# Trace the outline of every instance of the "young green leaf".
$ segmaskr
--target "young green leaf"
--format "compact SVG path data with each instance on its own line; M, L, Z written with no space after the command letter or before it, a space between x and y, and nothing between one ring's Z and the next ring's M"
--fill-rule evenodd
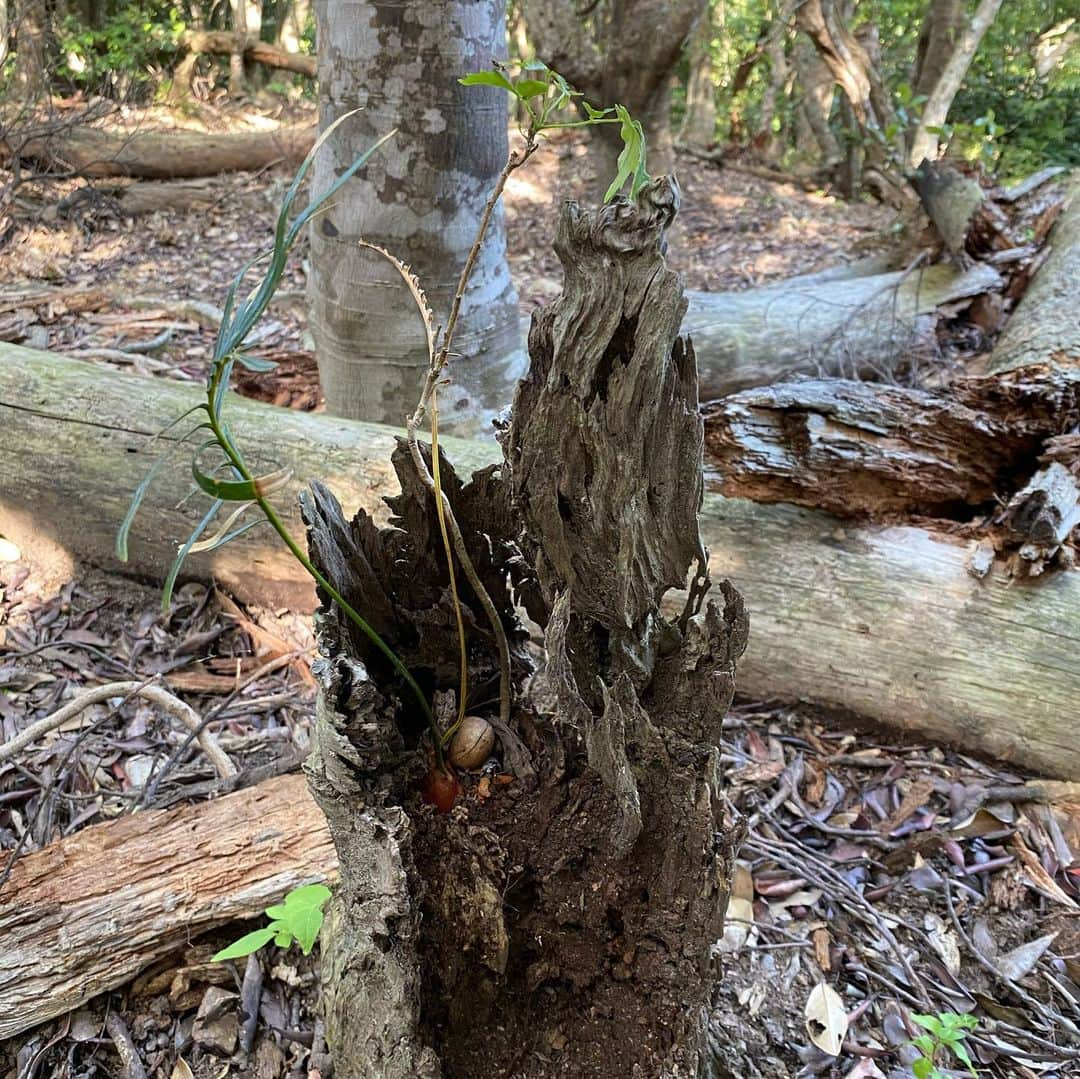
M266 927L247 934L211 957L211 961L215 962L245 957L255 952L275 937L275 929L271 927Z
M275 931L274 944L281 948L289 948L293 942L294 938L293 934L279 923L275 923L270 927Z
M514 93L513 84L500 72L492 70L472 73L466 75L457 81L461 84L466 86L477 85L486 85L498 87Z
M320 907L333 896L331 891L325 884L313 884L297 888L288 893L285 899L285 907Z
M522 100L528 100L532 98L546 94L549 88L549 83L540 80L532 79L521 79L512 85L512 90L515 95Z
M192 460L192 471L195 481L201 489L212 497L231 502L250 502L262 497L266 497L283 487L291 477L291 470L286 467L250 480L217 480L203 472L199 467L196 459Z
M304 955L310 954L324 919L323 911L317 906L295 906L290 911L286 924L289 930L296 938Z

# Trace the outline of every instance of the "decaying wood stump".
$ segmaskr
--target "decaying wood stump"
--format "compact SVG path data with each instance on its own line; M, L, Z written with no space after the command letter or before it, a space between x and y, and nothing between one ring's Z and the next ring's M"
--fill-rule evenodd
M717 742L747 634L746 614L734 588L721 585L722 608L703 601L708 582L700 577L679 617L664 618L660 599L705 562L696 520L702 499L702 439L693 351L676 333L685 308L680 279L663 264L663 234L678 208L678 188L667 179L655 182L634 205L621 200L593 212L566 205L555 245L567 275L562 297L536 315L530 339L531 366L504 437L505 463L462 485L443 461L444 485L471 554L513 644L513 682L519 691L531 672L517 602L544 628L545 664L516 698L511 724L500 727L496 758L482 775L460 775L463 792L448 815L422 804L417 790L427 768L425 723L381 656L329 606L319 616L323 694L309 776L338 848L342 876L324 943L327 1026L338 1074L345 1077L694 1075L705 1048L705 1021L713 984L709 950L721 931L739 828L723 815ZM317 487L305 501L311 550L347 600L366 613L426 688L455 686L457 645L433 506L401 448L394 458L404 493L390 502L397 529L378 529L364 513L347 525L327 491ZM470 644L470 713L490 715L497 692L495 651L476 597L462 586Z

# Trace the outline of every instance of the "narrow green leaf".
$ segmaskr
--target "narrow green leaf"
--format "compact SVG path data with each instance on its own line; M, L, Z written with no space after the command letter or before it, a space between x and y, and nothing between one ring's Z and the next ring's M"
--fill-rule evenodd
M467 86L478 85L486 85L498 87L514 93L513 83L498 71L482 71L468 74L458 80L460 84Z
M615 110L611 107L600 109L596 108L586 101L581 102L589 120L599 120L605 118Z
M267 927L249 933L212 956L211 961L215 962L245 957L257 951L275 937L275 928Z
M641 191L651 182L651 178L646 170L646 141L644 131L640 121L634 120L633 125L636 133L639 149L636 163L631 184L631 198L636 198Z
M118 559L124 563L129 559L128 542L130 531L138 511L154 479L178 448L183 445L193 434L208 425L200 424L190 430L163 452L151 465L146 474L133 493L131 501L117 533L115 549ZM170 430L193 413L200 410L206 411L206 404L200 403L187 410L155 434L147 446L147 451Z
M604 196L604 203L610 202L621 190L626 182L636 170L639 162L641 148L638 133L628 111L624 106L616 105L614 110L621 121L620 133L624 145L618 159L616 176Z
M272 371L279 365L275 362L240 351L236 353L236 358L241 365L252 372L261 373Z
M224 504L222 500L215 500L179 552L170 570L163 588L162 601L162 613L168 613L175 584L181 569L192 547L199 539Z

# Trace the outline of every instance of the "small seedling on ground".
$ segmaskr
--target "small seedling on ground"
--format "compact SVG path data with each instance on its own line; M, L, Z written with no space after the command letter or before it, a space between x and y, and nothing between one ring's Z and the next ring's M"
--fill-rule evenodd
M973 1015L945 1012L936 1015L912 1014L912 1020L927 1032L917 1036L910 1042L923 1054L911 1066L916 1079L945 1079L944 1073L936 1066L942 1058L955 1057L973 1076L977 1074L963 1041L969 1032L977 1027L978 1021Z
M299 944L304 955L310 954L324 920L322 907L331 895L331 890L321 883L299 887L287 894L283 903L266 908L265 915L271 919L270 925L247 934L214 955L212 961L221 961L246 957L272 941L279 947L287 948L295 941Z

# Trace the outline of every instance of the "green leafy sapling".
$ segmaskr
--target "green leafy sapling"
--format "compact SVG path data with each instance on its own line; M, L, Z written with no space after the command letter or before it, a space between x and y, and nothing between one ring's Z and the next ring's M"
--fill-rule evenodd
M169 448L174 451L202 432L205 438L192 454L191 469L196 486L211 500L208 510L179 550L164 585L161 608L167 612L177 578L189 554L217 549L255 526L268 522L295 558L349 619L390 662L412 693L432 728L435 720L428 699L400 658L313 564L300 544L290 533L269 498L289 481L289 473L281 469L257 477L231 432L224 414L225 397L236 362L253 371L265 371L275 366L248 353L244 343L272 299L286 267L289 252L310 220L395 132L379 139L334 180L327 190L290 221L295 200L316 153L335 129L353 113L346 113L322 133L300 167L280 206L272 249L253 259L238 272L226 297L220 328L214 346L205 399L160 433L159 437L191 415L201 414L199 421ZM153 465L136 490L117 535L116 552L120 561L127 561L130 529L148 488L170 455L168 450ZM264 258L269 264L263 277L244 298L239 292L250 270ZM232 512L209 538L202 538L227 503L233 504ZM261 513L260 519L239 523L253 507Z
M272 941L279 947L287 948L295 941L299 944L304 955L310 954L324 921L323 906L331 895L330 889L320 883L297 888L287 894L283 902L267 908L265 914L271 920L269 925L247 934L214 955L212 961L221 961L248 956Z
M921 1056L911 1064L915 1079L946 1079L937 1065L942 1058L955 1057L973 1075L977 1075L964 1041L970 1031L977 1027L979 1021L970 1014L944 1012L936 1015L912 1014L912 1020L927 1032L912 1039L911 1043L920 1051Z

